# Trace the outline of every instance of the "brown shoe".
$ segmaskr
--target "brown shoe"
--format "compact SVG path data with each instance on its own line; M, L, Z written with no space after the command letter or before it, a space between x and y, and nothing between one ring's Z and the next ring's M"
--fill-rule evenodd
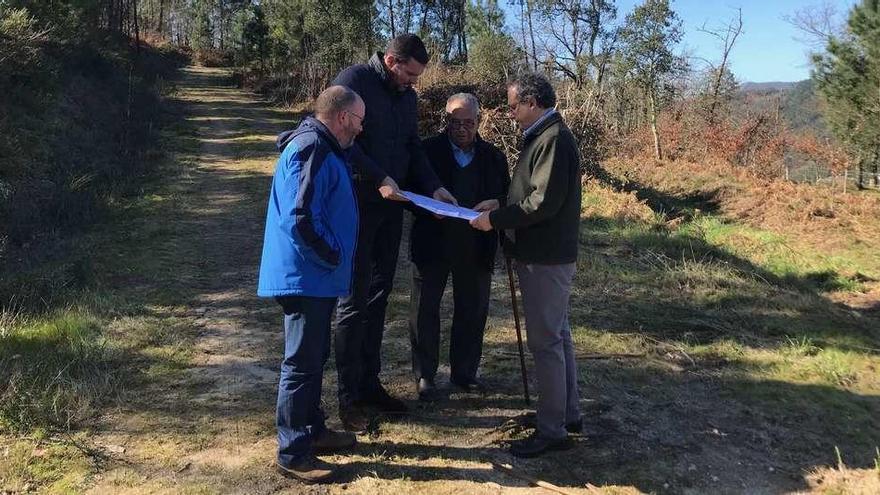
M287 477L296 479L305 483L325 483L331 480L337 473L337 467L313 456L307 456L291 466L284 466L276 462L277 469L283 475Z
M363 433L368 430L370 423L370 419L362 408L355 406L340 406L339 411L339 418L342 425L345 430L358 433Z
M312 451L316 453L331 453L336 452L353 447L357 442L355 434L347 431L336 431L329 429L324 429L320 435L312 441Z

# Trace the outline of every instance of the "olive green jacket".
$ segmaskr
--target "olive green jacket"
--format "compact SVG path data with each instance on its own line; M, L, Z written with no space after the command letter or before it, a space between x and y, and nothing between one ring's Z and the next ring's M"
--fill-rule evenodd
M581 204L580 159L574 136L558 114L553 114L533 129L529 129L524 137L522 148L511 182L507 198L507 205L492 212L489 219L494 229L506 231L502 238L506 255L524 263L559 264L575 262L577 258Z

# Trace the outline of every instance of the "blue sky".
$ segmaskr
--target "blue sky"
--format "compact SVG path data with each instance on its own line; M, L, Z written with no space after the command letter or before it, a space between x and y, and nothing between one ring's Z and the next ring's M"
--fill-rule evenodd
M803 36L782 18L800 9L821 4L823 0L673 0L672 4L684 24L685 36L680 49L685 49L695 56L715 60L720 56L720 50L714 37L696 31L703 25L719 27L736 14L735 8L741 8L743 17L743 31L732 53L732 69L739 82L796 81L808 78L810 70L807 44L796 39ZM642 0L617 0L618 20L622 20ZM846 13L857 0L830 0L840 13ZM514 26L517 22L509 15L507 25ZM508 3L500 0L499 4Z

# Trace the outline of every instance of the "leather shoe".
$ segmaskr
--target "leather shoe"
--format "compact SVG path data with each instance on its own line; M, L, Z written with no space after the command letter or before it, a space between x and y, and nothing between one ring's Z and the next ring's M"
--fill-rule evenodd
M574 421L565 423L564 427L567 432L573 434L581 434L583 431L583 418L581 417ZM537 421L535 413L531 412L524 415L518 418L523 428L537 428Z
M511 443L509 451L512 455L525 458L538 456L548 451L561 450L566 450L573 447L573 442L568 436L558 439L551 439L541 436L536 430L529 437Z
M363 397L359 404L372 406L382 412L389 413L406 413L409 409L404 402L390 395L383 387L379 386L375 391Z
M355 434L347 431L340 432L329 429L324 429L317 437L313 439L311 446L314 453L333 453L353 447L357 442Z
M433 380L425 378L421 378L417 384L418 396L419 400L431 402L439 399L438 394L438 390Z
M462 379L450 378L450 383L453 385L466 392L479 392L481 393L486 391L486 388L484 384L475 378L467 379Z
M367 431L370 423L370 419L366 413L360 408L356 406L339 406L339 419L344 429L351 432L362 433Z
M289 466L285 466L276 461L277 470L283 475L287 477L294 478L305 483L324 483L330 481L337 473L338 467L321 460L313 456L308 456L303 458L299 461Z

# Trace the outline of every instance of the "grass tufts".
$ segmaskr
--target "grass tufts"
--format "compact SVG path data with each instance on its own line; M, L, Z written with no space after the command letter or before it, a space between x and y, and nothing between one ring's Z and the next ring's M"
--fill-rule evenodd
M116 390L119 380L114 364L115 354L102 336L98 320L82 312L66 311L34 324L5 327L0 338L0 375L8 377L0 386L0 427L8 430L24 432L37 428L58 428L67 429L80 424L94 414L98 405Z

